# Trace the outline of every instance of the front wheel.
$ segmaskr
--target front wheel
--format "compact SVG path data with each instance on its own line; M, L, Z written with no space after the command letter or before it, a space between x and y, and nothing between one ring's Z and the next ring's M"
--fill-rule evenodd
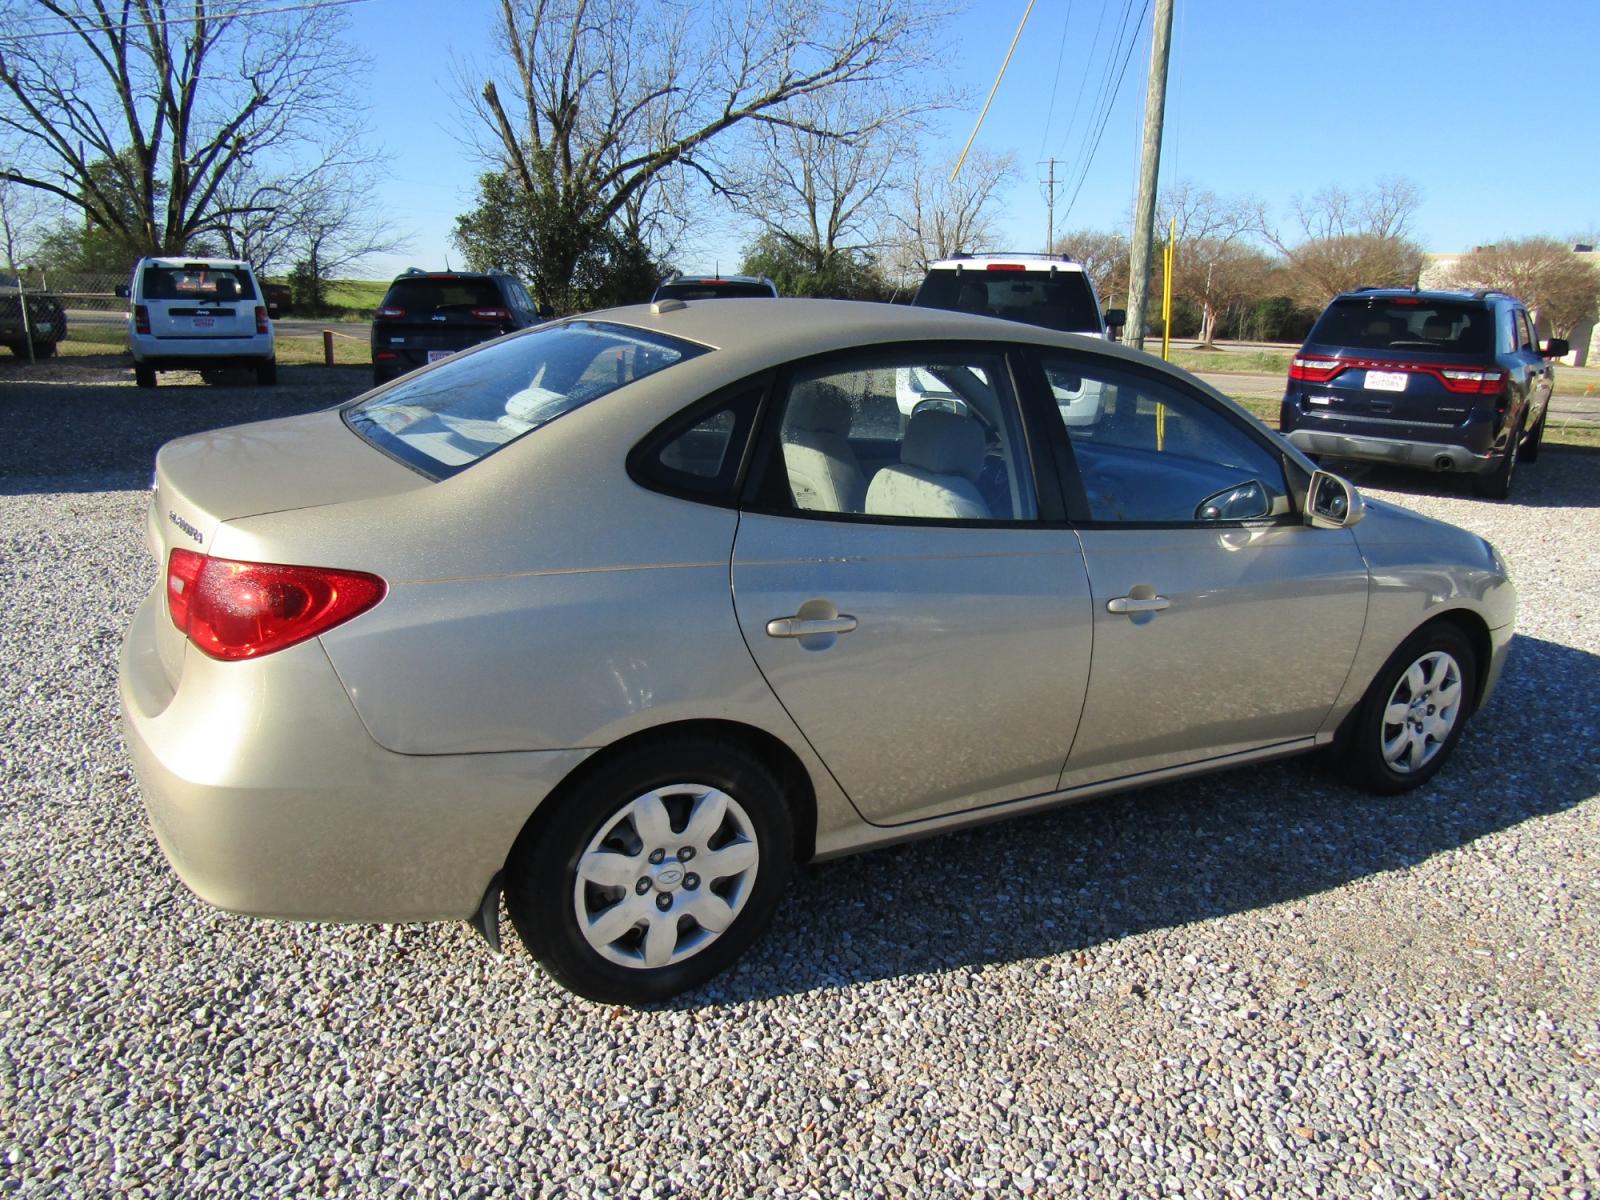
M1378 794L1395 795L1419 787L1440 770L1455 748L1471 710L1478 674L1477 658L1467 637L1452 624L1438 624L1418 630L1398 648L1372 682L1347 732L1342 758L1355 784Z
M606 764L557 802L559 807L521 837L507 865L507 905L522 941L559 984L594 1001L633 1004L656 1002L704 983L738 958L767 926L789 876L793 858L793 828L781 786L759 760L740 747L697 739L636 749Z

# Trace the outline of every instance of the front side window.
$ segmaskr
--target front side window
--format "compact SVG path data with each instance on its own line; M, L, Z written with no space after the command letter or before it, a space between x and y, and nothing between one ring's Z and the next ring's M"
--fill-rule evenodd
M994 354L949 354L927 350L813 363L794 371L783 404L780 426L781 462L789 505L799 512L929 520L1014 521L1032 519L1036 511L1016 406L1002 358Z
M1535 352L1535 341L1526 311L1518 309L1515 314L1515 320L1517 335L1520 341L1519 349L1525 352L1531 353Z
M1231 415L1167 381L1106 363L1045 354L1042 364L1071 446L1091 522L1165 524L1260 519L1290 511L1281 458Z
M572 321L502 341L410 377L346 408L345 420L355 432L387 451L437 478L457 473L506 444L607 393L707 351L704 346L604 322Z

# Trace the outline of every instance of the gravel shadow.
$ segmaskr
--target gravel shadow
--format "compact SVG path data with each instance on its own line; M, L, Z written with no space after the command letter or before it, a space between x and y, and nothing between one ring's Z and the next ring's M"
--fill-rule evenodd
M1510 499L1501 503L1509 507L1600 507L1600 473L1593 468L1600 465L1600 448L1562 445L1545 445L1537 462L1517 465ZM1328 458L1323 465L1363 488L1374 488L1417 497L1451 496L1472 498L1474 494L1469 475L1403 469L1380 464Z
M790 888L771 931L735 971L669 1007L693 1010L712 1002L774 997L883 979L1060 955L1140 934L1284 904L1366 877L1407 868L1501 830L1574 807L1600 791L1600 708L1591 686L1600 675L1600 657L1556 643L1518 635L1507 675L1488 708L1474 717L1450 765L1418 793L1396 798L1375 798L1344 784L1321 754L1132 792L803 869ZM824 959L795 952L794 947L826 948Z
M229 372L218 385L207 384L193 372L162 373L156 390L137 389L127 357L118 354L47 360L30 367L26 362L0 362L0 424L6 431L0 442L0 495L138 489L149 485L156 450L168 440L200 431L327 408L347 400L370 387L370 367L280 366L277 386L260 387L249 372Z

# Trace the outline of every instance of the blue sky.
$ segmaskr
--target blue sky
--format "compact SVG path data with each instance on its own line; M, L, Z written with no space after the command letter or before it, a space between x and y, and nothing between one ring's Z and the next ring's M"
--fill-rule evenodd
M1283 218L1290 198L1334 183L1355 191L1385 176L1405 175L1422 189L1414 235L1430 250L1456 250L1508 236L1600 231L1600 98L1593 75L1600 46L1600 0L1515 4L1482 0L1406 5L1370 0L1176 0L1162 181L1184 178L1225 196L1255 195ZM463 122L455 66L487 57L497 3L459 0L443 22L433 0L369 0L346 9L354 38L373 52L367 116L392 172L376 196L412 241L408 252L369 261L360 274L381 279L411 264L434 268L461 258L447 240L454 217L470 207L478 164ZM1016 153L1022 175L1004 197L999 224L1007 248L1038 249L1046 235L1041 160L1054 156L1062 179L1081 166L1114 35L1145 8L1146 0L1038 0L977 143L993 151ZM1147 11L1121 85L1070 213L1058 185L1057 228L1125 228L1131 208L1150 41ZM931 153L960 149L1026 6L1026 0L976 0L949 28L951 86L972 96L967 110L944 114ZM743 238L735 222L712 213L685 268L734 267Z

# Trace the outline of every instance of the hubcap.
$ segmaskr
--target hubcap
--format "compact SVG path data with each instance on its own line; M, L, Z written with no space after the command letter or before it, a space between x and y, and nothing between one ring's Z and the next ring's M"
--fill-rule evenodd
M1408 774L1422 769L1437 755L1459 719L1462 699L1461 672L1456 660L1446 651L1432 651L1416 660L1400 677L1387 703L1380 733L1382 755L1387 765L1398 774Z
M733 923L749 898L759 865L759 851L752 823L742 806L726 793L706 784L683 783L656 788L627 803L602 826L578 861L573 896L578 927L591 947L608 961L631 968L657 968L680 962L703 950Z

